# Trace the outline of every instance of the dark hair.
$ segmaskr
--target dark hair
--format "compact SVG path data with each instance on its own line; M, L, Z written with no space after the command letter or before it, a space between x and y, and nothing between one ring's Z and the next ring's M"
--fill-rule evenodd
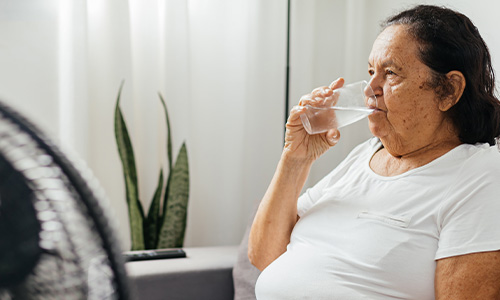
M420 60L431 69L433 74L428 85L435 89L439 96L444 97L454 91L445 74L455 69L464 75L466 82L466 87L459 101L447 112L458 132L461 142L471 144L486 142L491 145L495 144L495 140L500 134L500 103L495 95L495 77L488 48L475 26L468 17L460 13L444 7L425 5L419 5L388 18L382 25L383 29L392 25L405 25L407 31L419 44Z

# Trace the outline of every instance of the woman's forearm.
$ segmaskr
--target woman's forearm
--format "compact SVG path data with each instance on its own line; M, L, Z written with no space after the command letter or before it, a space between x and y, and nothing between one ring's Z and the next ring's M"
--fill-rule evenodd
M297 200L304 185L308 175L312 162L289 158L283 155L279 163L273 178L260 204L252 226L249 238L249 242L248 253L251 263L261 270L265 268L285 251L290 239L291 233L298 219L297 212Z
M314 99L318 101L325 100L332 95L333 90L343 86L344 80L340 78L327 87L319 88L301 98L300 105L293 108L287 120L284 149L279 163L270 185L260 204L251 229L249 238L248 255L250 260L258 269L262 270L287 250L286 248L290 241L290 235L298 219L297 210L297 201L309 173L312 164L315 160L338 142L340 134L336 128L321 134L309 135L303 127L300 116L305 113L305 107L306 101L301 99Z

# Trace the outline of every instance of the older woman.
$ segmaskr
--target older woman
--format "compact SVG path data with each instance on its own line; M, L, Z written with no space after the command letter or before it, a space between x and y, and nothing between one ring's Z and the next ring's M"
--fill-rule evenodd
M343 85L343 78L333 82L330 86L316 89L293 108L288 121L285 146L274 177L260 205L251 230L249 245L249 258L254 265L263 271L256 284L256 295L260 299L500 299L500 155L494 141L500 134L500 103L494 95L494 75L488 50L476 28L466 16L448 9L434 6L418 6L389 18L374 44L368 62L371 86L379 100L375 112L369 116L369 127L375 137L355 148L339 166L312 188L299 197L312 163L323 153L336 144L340 136L337 130L311 136L306 133L299 119L309 98L327 98L333 90Z

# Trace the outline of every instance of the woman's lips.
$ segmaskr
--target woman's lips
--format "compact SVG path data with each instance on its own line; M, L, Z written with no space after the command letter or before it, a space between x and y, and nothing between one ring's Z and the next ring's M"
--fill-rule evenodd
M371 106L368 106L369 109L373 109L375 111L373 112L379 111L383 111L375 106L369 105Z

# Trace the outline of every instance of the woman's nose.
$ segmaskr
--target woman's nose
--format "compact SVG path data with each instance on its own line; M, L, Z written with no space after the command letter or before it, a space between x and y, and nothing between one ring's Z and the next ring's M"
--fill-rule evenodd
M375 93L375 92L370 84L370 82L368 82L364 89L365 99L365 105L368 107L373 108L377 108L378 106L377 97Z
M372 90L375 97L380 97L383 95L383 91L382 82L377 75L373 75L370 80L369 79L368 85L371 89Z

